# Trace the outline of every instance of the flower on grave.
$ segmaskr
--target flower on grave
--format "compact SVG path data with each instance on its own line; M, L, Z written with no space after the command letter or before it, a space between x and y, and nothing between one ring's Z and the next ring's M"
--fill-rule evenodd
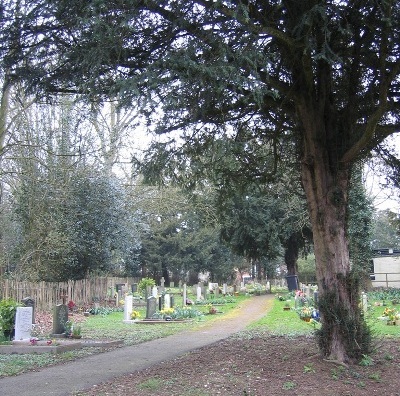
M76 306L76 304L71 300L70 300L67 305L69 310L69 311L73 311Z
M160 313L163 315L170 315L174 313L174 308L165 308L161 310L160 309Z
M314 309L308 306L303 306L298 312L300 317L303 318L307 318L311 317L313 310Z
M131 314L131 319L133 320L137 319L141 317L141 315L139 311L133 310Z
M119 300L119 305L124 305L125 302L124 299L120 299L122 300Z
M30 343L32 346L37 345L38 339L36 337L32 337L31 339L30 337Z
M387 306L383 312L383 316L389 317L387 318L391 321L397 320L396 319L396 318L398 315L397 311L393 308L388 308Z

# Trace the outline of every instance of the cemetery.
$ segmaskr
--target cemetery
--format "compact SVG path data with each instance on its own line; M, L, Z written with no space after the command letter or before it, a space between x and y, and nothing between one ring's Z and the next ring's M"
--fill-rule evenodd
M268 342L268 355L275 367L287 367L286 359L271 357L271 353L286 353L289 359L302 358L306 363L300 365L301 370L314 370L320 365L312 334L321 327L318 309L318 288L314 285L299 284L299 289L290 290L286 287L249 283L245 285L209 284L203 282L190 286L183 284L173 288L164 286L161 281L159 285L147 286L144 290L136 286L124 285L116 290L113 304L96 302L89 306L80 307L65 294L60 294L58 303L46 314L37 308L33 299L27 298L21 302L1 300L6 307L14 307L15 314L12 335L8 341L4 337L0 347L0 380L14 365L15 356L25 359L31 365L33 359L46 356L50 364L64 360L64 356L84 356L136 344L150 339L159 338L198 326L210 320L217 320L234 311L241 302L259 298L260 294L270 296L272 305L265 317L257 323L257 332L268 332L263 342ZM361 294L359 302L368 321L381 336L398 338L400 334L400 289L380 289ZM237 348L234 339L223 343L223 351L217 346L203 355L201 350L192 353L190 363L183 357L185 364L196 364L196 381L210 381L202 366L211 367L210 358L218 361L217 354L230 357ZM257 336L250 336L238 335L237 341L243 337L242 364L229 368L227 372L241 374L235 370L250 370L263 348L258 345ZM378 356L391 356L390 363L400 361L398 352L394 353L393 346L389 344L378 351ZM152 368L145 376L131 375L126 386L137 386L155 373ZM305 380L305 374L297 371L296 384ZM214 383L214 391L226 389L219 383ZM351 382L347 374L342 372L343 381ZM221 367L225 367L223 360L215 370L221 373ZM281 387L290 382L277 379ZM28 364L16 370L29 371ZM79 334L80 338L74 338L74 327ZM175 395L174 390L167 389L169 394ZM365 370L373 371L368 365ZM327 371L338 369L330 367ZM252 354L247 358L247 351ZM144 396L150 393L141 392ZM376 382L369 380L375 386Z

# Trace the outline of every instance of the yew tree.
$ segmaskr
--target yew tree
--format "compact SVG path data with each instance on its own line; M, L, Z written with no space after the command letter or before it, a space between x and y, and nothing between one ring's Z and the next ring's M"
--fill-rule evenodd
M249 142L260 139L273 148L278 158L282 141L291 142L296 151L312 226L322 322L319 345L325 357L343 362L356 359L369 349L369 336L358 306L359 294L358 277L353 273L350 263L346 224L350 177L353 165L381 144L385 138L399 130L400 4L395 0L242 0L107 0L85 1L59 0L15 0L3 3L0 10L2 62L12 81L25 81L29 90L39 96L70 92L79 93L99 102L104 98L118 98L120 103L139 106L157 133L179 131L181 137L175 142L186 146L191 163L206 146L211 147L215 137L233 136ZM181 166L184 171L189 161L182 157Z

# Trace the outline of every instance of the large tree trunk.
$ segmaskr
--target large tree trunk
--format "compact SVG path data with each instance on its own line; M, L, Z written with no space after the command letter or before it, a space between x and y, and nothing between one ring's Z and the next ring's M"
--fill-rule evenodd
M285 263L287 267L288 275L296 275L298 272L298 268L299 246L298 236L296 233L292 233L286 242L285 245Z
M333 162L323 144L315 138L306 138L304 146L304 157L302 165L302 180L307 198L312 226L319 293L319 306L322 324L322 328L319 334L319 345L324 357L342 362L352 361L360 358L369 346L369 333L361 314L359 306L360 290L357 277L352 274L349 257L349 250L346 235L347 204L350 174L350 166Z

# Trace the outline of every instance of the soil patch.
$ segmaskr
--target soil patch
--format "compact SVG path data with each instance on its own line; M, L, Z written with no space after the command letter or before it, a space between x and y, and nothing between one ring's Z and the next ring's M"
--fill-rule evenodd
M393 396L400 395L400 343L398 339L393 339L381 341L371 359L366 359L365 366L358 365L346 368L339 365L324 361L319 356L314 338L299 337L293 338L272 336L267 333L255 334L244 332L214 344L199 349L180 357L144 370L131 373L75 394L83 396L118 395L131 395L152 396L156 394L166 394L174 396L198 396L215 395L246 396L285 395L331 396L383 395Z

